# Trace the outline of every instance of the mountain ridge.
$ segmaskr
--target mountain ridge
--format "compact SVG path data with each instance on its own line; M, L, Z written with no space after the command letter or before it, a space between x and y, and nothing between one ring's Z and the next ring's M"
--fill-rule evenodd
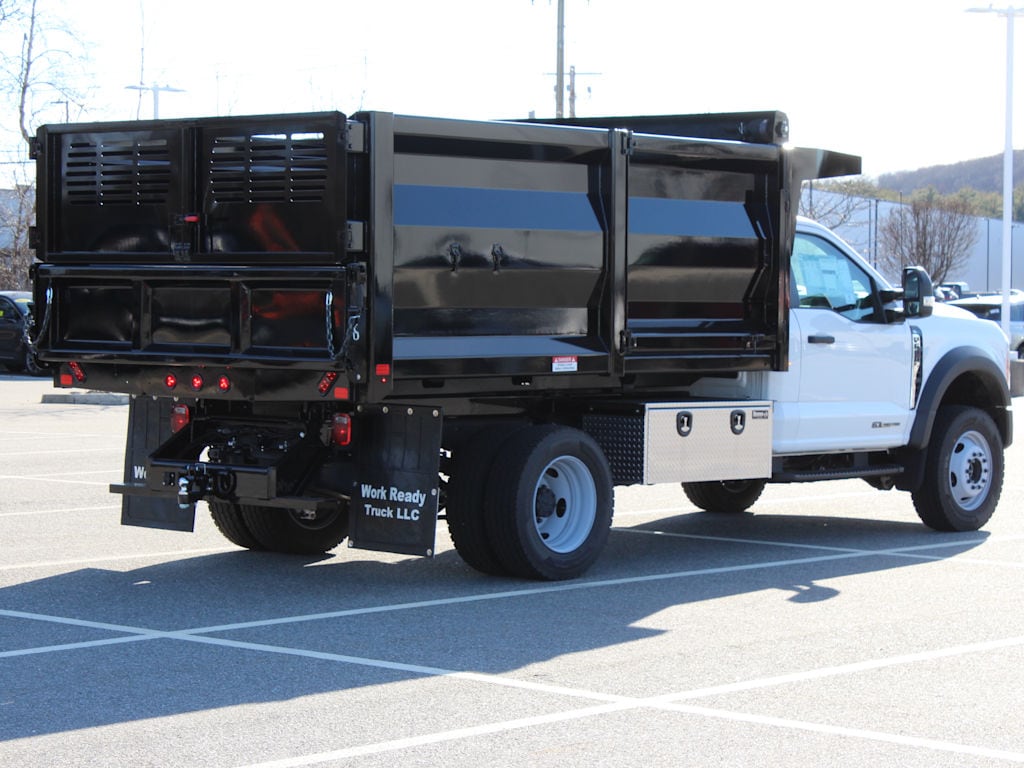
M941 194L953 194L965 188L969 188L986 193L1001 193L1003 182L1003 154L942 165L931 166L919 169L882 174L877 179L880 188L903 194L908 196L917 190L933 187ZM1024 150L1015 150L1013 154L1013 179L1021 179L1024 172Z

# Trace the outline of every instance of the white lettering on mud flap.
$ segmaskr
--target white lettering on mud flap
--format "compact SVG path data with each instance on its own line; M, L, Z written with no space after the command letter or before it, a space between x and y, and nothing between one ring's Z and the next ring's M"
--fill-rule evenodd
M388 518L397 520L418 521L423 507L428 499L428 494L421 489L409 490L394 486L386 487L363 482L360 487L363 500L363 511L365 516L376 518ZM396 502L378 505L372 502Z

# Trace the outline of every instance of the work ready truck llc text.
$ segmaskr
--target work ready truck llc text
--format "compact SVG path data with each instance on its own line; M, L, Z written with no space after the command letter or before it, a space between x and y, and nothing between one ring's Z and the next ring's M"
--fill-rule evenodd
M416 521L420 520L420 512L429 496L422 490L405 490L395 486L387 486L362 483L361 488L361 495L363 500L364 514L369 517L385 518Z

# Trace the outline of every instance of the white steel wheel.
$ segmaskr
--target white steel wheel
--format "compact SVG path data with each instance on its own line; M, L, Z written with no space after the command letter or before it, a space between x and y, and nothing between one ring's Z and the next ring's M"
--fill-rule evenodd
M597 505L597 490L593 477L584 462L573 456L561 456L550 462L544 470L536 485L535 494L535 526L542 543L553 552L564 553L575 551L585 542L594 527Z
M990 415L978 408L956 405L940 407L937 413L930 442L923 457L924 468L921 486L911 492L916 511L923 522L934 529L944 531L971 531L979 529L989 520L999 501L1004 475L1003 439Z
M992 479L992 450L989 443L981 433L975 430L969 430L960 436L952 450L948 476L949 492L960 508L966 511L973 511L984 503L990 490Z
M596 561L608 538L613 510L612 475L606 458L594 439L582 431L567 426L545 425L524 428L504 444L488 475L484 512L486 534L494 554L506 573L535 579L556 580L577 578Z

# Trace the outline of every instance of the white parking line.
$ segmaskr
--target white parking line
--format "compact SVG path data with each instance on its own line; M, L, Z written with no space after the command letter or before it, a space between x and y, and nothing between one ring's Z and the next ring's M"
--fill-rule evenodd
M35 509L15 512L0 512L0 518L23 516L50 515L59 515L80 513L98 511L109 511L121 508L119 504L116 504L90 507L76 507L60 509L40 510Z
M64 450L50 449L34 451L0 452L0 458L29 456L38 455L44 455L49 456L59 454L72 454L76 455L83 454L108 453L115 453L119 455L123 455L124 447L108 447L106 448L79 448Z
M172 561L184 556L237 551L243 551L236 547L230 546L223 547L143 553L56 561L39 561L27 563L0 565L0 571L32 569L39 568L59 568L93 564L107 562L113 562L131 560L167 560Z
M31 475L27 476L19 475L0 475L0 480L5 481L13 481L36 482L40 480L44 480L49 483L60 483L74 485L83 485L103 487L107 486L119 477L115 474L107 470L83 472L74 472L46 475ZM84 480L79 480L63 479L72 475L88 475L90 474L107 474L112 475L113 481L99 482Z

